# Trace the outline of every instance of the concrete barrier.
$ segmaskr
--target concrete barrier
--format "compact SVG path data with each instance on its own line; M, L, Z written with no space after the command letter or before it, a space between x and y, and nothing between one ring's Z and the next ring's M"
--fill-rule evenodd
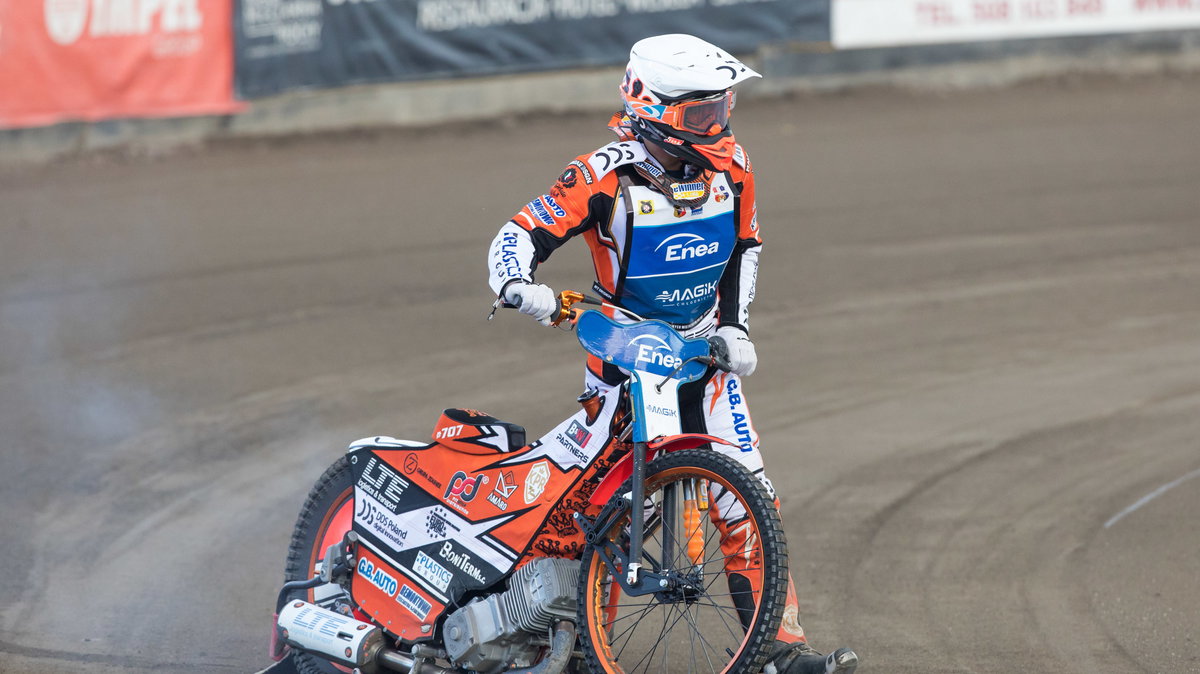
M61 124L49 127L0 131L0 164L41 163L59 158L106 151L150 156L219 139L258 138L385 127L425 127L444 123L493 120L516 115L616 109L616 88L623 68L611 68L367 86L294 92L250 102L246 111L230 116L159 119L135 119ZM744 92L746 96L761 97L879 85L921 89L938 89L1004 86L1027 80L1076 73L1106 73L1125 75L1171 72L1200 72L1200 30L1122 35L1096 36L837 51L824 44L797 44L767 47L746 57L766 78Z

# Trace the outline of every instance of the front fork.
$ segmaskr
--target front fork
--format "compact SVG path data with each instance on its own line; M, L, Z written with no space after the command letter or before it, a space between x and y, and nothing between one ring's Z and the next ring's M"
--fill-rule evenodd
M634 586L639 585L639 573L642 567L641 563L645 520L645 468L647 447L645 442L635 442L633 449L633 461L631 517L629 553L626 578L627 585Z
M676 550L681 544L677 537L675 526L678 517L683 516L686 550L695 568L702 564L703 540L700 534L700 511L708 505L703 481L682 483L682 496L676 487L665 489L660 507L662 542L662 560L656 564L658 570L647 571L642 562L647 518L645 483L647 443L635 441L632 451L632 487L628 497L620 496L610 499L594 520L577 511L574 516L589 545L594 548L623 592L630 596L647 595L674 588L683 582L681 574L666 567L677 558ZM628 554L606 536L618 523L622 512L627 506L630 511Z

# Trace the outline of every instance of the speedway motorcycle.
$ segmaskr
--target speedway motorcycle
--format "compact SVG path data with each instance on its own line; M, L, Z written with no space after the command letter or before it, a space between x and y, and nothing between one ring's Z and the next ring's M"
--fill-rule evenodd
M554 324L573 328L583 349L629 373L627 382L603 394L591 389L579 397L579 410L534 442L527 442L524 428L471 409L446 409L435 425L429 443L378 436L357 441L318 479L302 508L291 540L270 649L275 660L290 656L301 674L392 671L426 674L522 672L761 672L781 621L787 586L787 552L780 518L763 485L739 463L709 447L721 438L681 432L678 388L716 366L728 370L727 352L721 339L687 339L662 321L645 320L580 293L561 292ZM748 527L738 551L753 582L730 583L717 521ZM584 305L602 305L627 315L618 320Z

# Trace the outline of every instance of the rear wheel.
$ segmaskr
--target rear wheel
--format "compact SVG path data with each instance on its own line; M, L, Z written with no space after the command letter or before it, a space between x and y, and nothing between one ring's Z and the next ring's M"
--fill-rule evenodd
M327 548L340 541L352 527L354 478L348 459L344 455L326 470L311 490L301 510L292 535L285 570L285 581L307 580L321 571L322 559ZM349 605L349 598L344 588L335 583L328 583L309 590L298 590L289 595L289 599L301 599L334 610ZM352 671L305 653L296 653L293 658L299 674L335 674Z
M613 577L627 573L615 557L609 556L615 568L609 567L600 548L589 544L583 555L579 594L580 640L591 671L609 674L680 672L762 672L781 622L787 591L787 550L779 514L762 484L738 462L714 451L701 449L674 452L649 463L646 470L646 522L642 571L666 576L660 592L630 597ZM608 550L627 554L630 509L627 505L602 537ZM625 482L615 499L631 491L631 482Z

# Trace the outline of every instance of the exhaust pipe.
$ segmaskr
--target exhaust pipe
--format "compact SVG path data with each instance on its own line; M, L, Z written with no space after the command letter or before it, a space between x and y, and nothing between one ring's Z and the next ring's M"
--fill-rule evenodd
M373 659L374 652L384 645L382 630L375 626L303 601L296 600L288 603L280 612L277 621L277 629L280 640L294 648L316 654L331 661L350 667L362 668Z
M538 664L530 668L517 670L510 670L508 674L561 674L566 668L569 663L573 653L577 634L575 624L568 620L561 620L556 624L550 651Z
M360 670L365 674L376 674L382 666L390 670L406 673L413 671L419 661L412 656L387 647L383 630L376 626L320 607L304 601L296 600L290 602L279 612L276 625L276 634L279 640L295 649L314 654L335 663ZM454 674L456 673L421 660L420 674Z

